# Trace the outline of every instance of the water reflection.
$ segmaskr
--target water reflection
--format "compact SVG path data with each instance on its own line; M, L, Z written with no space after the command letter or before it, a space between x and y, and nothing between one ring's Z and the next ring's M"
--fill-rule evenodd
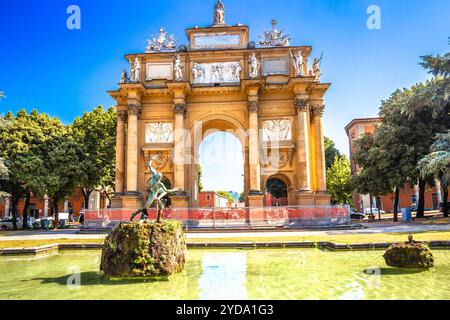
M203 254L202 271L198 284L199 296L201 300L247 300L246 284L247 272L247 252L243 251L241 252L231 252L207 253Z

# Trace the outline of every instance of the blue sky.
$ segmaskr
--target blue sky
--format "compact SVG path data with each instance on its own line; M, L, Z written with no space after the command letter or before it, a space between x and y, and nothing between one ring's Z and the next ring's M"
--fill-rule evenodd
M126 1L86 0L0 0L0 91L5 91L7 98L0 102L0 113L34 108L60 118L67 123L100 103L107 106L115 104L105 91L117 88L121 69L128 66L122 55L132 52L142 52L150 35L157 32L160 26L165 26L181 43L188 43L184 31L187 27L211 25L214 0L168 0L162 1L144 0ZM274 18L279 19L279 26L292 36L292 45L312 45L314 57L324 52L322 81L333 83L326 97L325 132L334 140L341 151L348 154L348 146L344 126L354 118L376 116L381 100L387 98L396 88L409 86L429 77L418 65L420 55L448 52L447 38L450 34L450 0L284 0L276 1L254 0L224 0L227 12L226 21L230 24L242 23L250 26L250 38L256 41L262 30L270 28L270 21ZM366 27L367 7L374 4L381 8L382 30L370 30ZM66 26L67 6L77 4L81 9L81 30L68 30Z

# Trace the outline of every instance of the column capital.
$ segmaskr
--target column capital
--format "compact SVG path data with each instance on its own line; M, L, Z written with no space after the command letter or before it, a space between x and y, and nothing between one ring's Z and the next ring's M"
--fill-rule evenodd
M138 117L140 116L142 112L142 108L139 104L135 103L130 103L128 104L127 105L127 114L129 115L138 116Z
M258 113L259 111L259 105L258 100L249 100L248 103L248 107L249 113Z
M311 110L314 114L315 117L323 117L323 116L325 109L325 105L321 103L313 103L311 106Z
M175 103L173 109L175 115L186 115L187 111L187 105L184 103Z
M128 116L128 112L125 110L119 110L118 112L117 110L117 115L118 119L123 120L121 121L126 121Z
M310 102L308 98L306 97L296 97L295 101L294 103L297 110L297 112L305 112L309 111L310 107Z

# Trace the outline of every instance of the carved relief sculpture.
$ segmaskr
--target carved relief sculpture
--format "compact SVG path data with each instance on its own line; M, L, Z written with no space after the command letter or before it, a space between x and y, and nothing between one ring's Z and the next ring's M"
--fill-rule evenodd
M177 82L183 81L184 79L184 67L181 62L181 59L179 54L175 54L174 61L174 77Z
M265 47L284 47L289 46L289 42L291 39L289 35L284 35L284 33L282 30L280 31L276 29L277 21L278 20L272 20L272 30L270 31L264 31L264 35L259 37L263 39L264 40L259 42L260 46Z
M159 152L152 154L154 153L147 152L149 153L145 153L144 157L147 164L152 158L153 160L153 167L157 170L162 170L165 168L169 161L169 155L165 153Z
M220 25L225 25L225 9L224 5L221 0L218 0L218 1L215 6L214 17L214 24L215 26Z
M274 120L264 121L263 126L263 137L264 141L269 142L275 141L275 142L292 140L292 120L288 119L283 119L279 120Z
M146 131L146 143L152 144L155 143L172 143L173 141L173 127L172 123L165 123L160 122L156 123L151 123L147 124Z
M249 77L252 79L258 78L260 73L260 64L256 56L256 53L252 53L249 58Z
M233 83L240 82L241 78L241 74L242 68L240 62L224 62L222 63L194 63L192 72L193 74L193 84L227 83Z
M157 36L153 35L152 36L152 40L147 40L148 44L146 48L146 52L148 53L152 53L166 51L171 51L176 49L176 41L173 35L168 35L165 28L161 27Z
M301 50L298 50L294 55L290 49L290 54L294 68L295 69L296 77L299 77L304 76L304 61L303 56Z

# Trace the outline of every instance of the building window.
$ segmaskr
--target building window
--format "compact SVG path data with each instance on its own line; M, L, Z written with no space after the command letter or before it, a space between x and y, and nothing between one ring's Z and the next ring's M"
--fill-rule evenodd
M206 195L206 201L210 201L210 195Z

